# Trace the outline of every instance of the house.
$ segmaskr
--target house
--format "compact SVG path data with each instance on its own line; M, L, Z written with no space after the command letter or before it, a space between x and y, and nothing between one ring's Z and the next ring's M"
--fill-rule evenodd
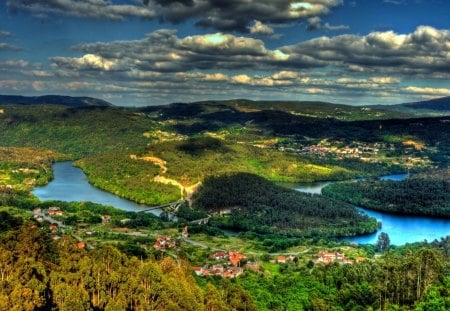
M237 277L243 273L243 269L238 267L230 267L223 273L223 277L228 278L235 278Z
M284 263L282 264L286 263L286 257L284 256L278 256L276 260L277 263Z
M176 244L174 240L173 240L171 236L159 236L156 240L153 246L154 249L163 251L167 248L175 248Z
M49 227L49 229L53 232L57 230L58 228L59 227L55 224L51 224Z
M335 260L338 261L342 262L345 258L345 255L341 253L337 252L325 251L321 251L323 252L319 252L317 262L321 262L325 264L329 264L335 261Z
M236 267L237 266L238 266L241 260L246 258L247 257L243 254L236 252L229 252L229 260L231 265Z
M77 248L81 249L86 247L84 246L86 246L84 242L80 241L77 243Z
M59 216L63 216L63 211L59 210L55 212L55 215Z
M93 235L95 232L93 230L89 229L88 228L85 232L85 234L89 235Z
M228 258L228 254L226 252L222 251L217 251L219 252L216 252L211 255L210 256L211 259L214 259L218 261L221 260Z
M33 213L36 214L41 213L42 209L41 211L41 208L37 207L33 209Z
M194 266L193 269L196 275L201 276L203 273L203 268L199 266Z
M101 214L102 224L106 224L110 223L111 219L111 215L105 214L103 214L102 216Z
M182 233L182 237L183 239L187 239L188 237L188 226L186 225L183 230Z

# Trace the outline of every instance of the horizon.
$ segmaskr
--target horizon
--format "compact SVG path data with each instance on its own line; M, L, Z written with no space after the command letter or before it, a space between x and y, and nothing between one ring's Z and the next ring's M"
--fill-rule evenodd
M357 1L325 0L296 1L292 0L219 2L210 0L150 1L123 0L103 1L82 0L20 1L7 0L0 4L0 92L13 95L36 96L54 94L100 98L117 106L136 107L242 98L250 100L301 101L318 101L357 106L370 105L392 105L426 100L450 96L450 22L445 14L450 8L450 3L445 1L397 0Z
M176 104L183 104L187 105L192 104L206 102L215 102L238 101L263 102L273 103L276 102L285 102L302 104L303 103L313 103L315 102L324 104L339 105L352 107L385 106L392 106L406 104L413 104L418 103L422 101L407 102L395 104L380 104L358 105L345 104L337 102L330 102L318 100L275 100L277 99L269 100L264 99L258 100L246 98L213 99L201 99L197 101L193 101L187 102L178 101L162 103L158 103L147 105L134 106L128 105L122 105L111 102L102 98L97 97L85 96L81 95L77 96L68 95L52 94L32 95L28 96L24 95L0 94L0 97L4 96L32 98L49 97L59 97L82 98L90 98L103 101L115 107L128 108L142 108L156 106L166 106ZM450 98L450 96L440 97L432 98L425 100L423 102L445 99Z

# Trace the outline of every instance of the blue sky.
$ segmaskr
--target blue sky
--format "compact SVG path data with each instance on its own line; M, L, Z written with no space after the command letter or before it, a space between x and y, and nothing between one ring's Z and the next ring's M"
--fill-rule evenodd
M356 105L375 104L392 104L446 96L450 96L450 2L442 0L312 0L304 1L282 0L89 0L7 0L0 3L0 94L33 95L55 94L98 97L122 106L139 106L213 99L246 98L252 99L317 100Z

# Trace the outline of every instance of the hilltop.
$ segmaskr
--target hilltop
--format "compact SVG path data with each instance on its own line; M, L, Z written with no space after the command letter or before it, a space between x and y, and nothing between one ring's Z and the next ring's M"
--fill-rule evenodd
M26 105L59 105L66 106L74 108L89 107L105 107L112 106L112 104L106 101L100 99L89 97L76 97L55 95L35 96L24 96L4 95L0 95L0 105L9 105L13 104Z
M234 100L210 101L206 101L187 103L175 103L167 105L157 106L149 106L140 109L145 112L151 112L160 111L166 115L170 115L174 114L185 117L192 117L200 113L206 114L221 111L228 111L240 113L256 113L266 111L280 111L293 116L297 116L326 119L333 119L345 121L368 120L375 120L413 117L413 115L399 111L390 111L373 107L364 107L315 101L256 101L244 99L232 99Z
M385 105L365 106L367 107L382 110L390 111L394 113L399 112L416 116L445 116L450 115L450 97L445 97L439 98L423 101L416 102L406 103L395 105Z

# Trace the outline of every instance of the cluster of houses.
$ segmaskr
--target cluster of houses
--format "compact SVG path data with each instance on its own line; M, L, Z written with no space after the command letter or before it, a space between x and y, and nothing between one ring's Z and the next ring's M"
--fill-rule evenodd
M219 251L211 254L210 258L216 261L227 261L223 263L209 265L205 265L202 267L199 266L193 267L195 273L200 276L218 276L228 278L235 278L242 274L244 270L241 266L241 261L247 258L244 254L237 252L231 252Z
M172 249L176 247L176 243L172 236L159 236L156 240L153 246L153 247L155 250L164 251L167 249Z
M346 258L344 254L339 252L331 251L322 251L317 254L318 259L317 257L316 263L323 263L327 265L336 262L343 264L352 264L356 262L357 263L364 261L366 259L363 257L358 257L355 259Z
M64 214L62 210L58 207L51 207L46 210L42 210L41 208L37 207L33 210L33 217L39 222L43 222L44 220L43 215L46 215L51 217L54 216L63 216Z

